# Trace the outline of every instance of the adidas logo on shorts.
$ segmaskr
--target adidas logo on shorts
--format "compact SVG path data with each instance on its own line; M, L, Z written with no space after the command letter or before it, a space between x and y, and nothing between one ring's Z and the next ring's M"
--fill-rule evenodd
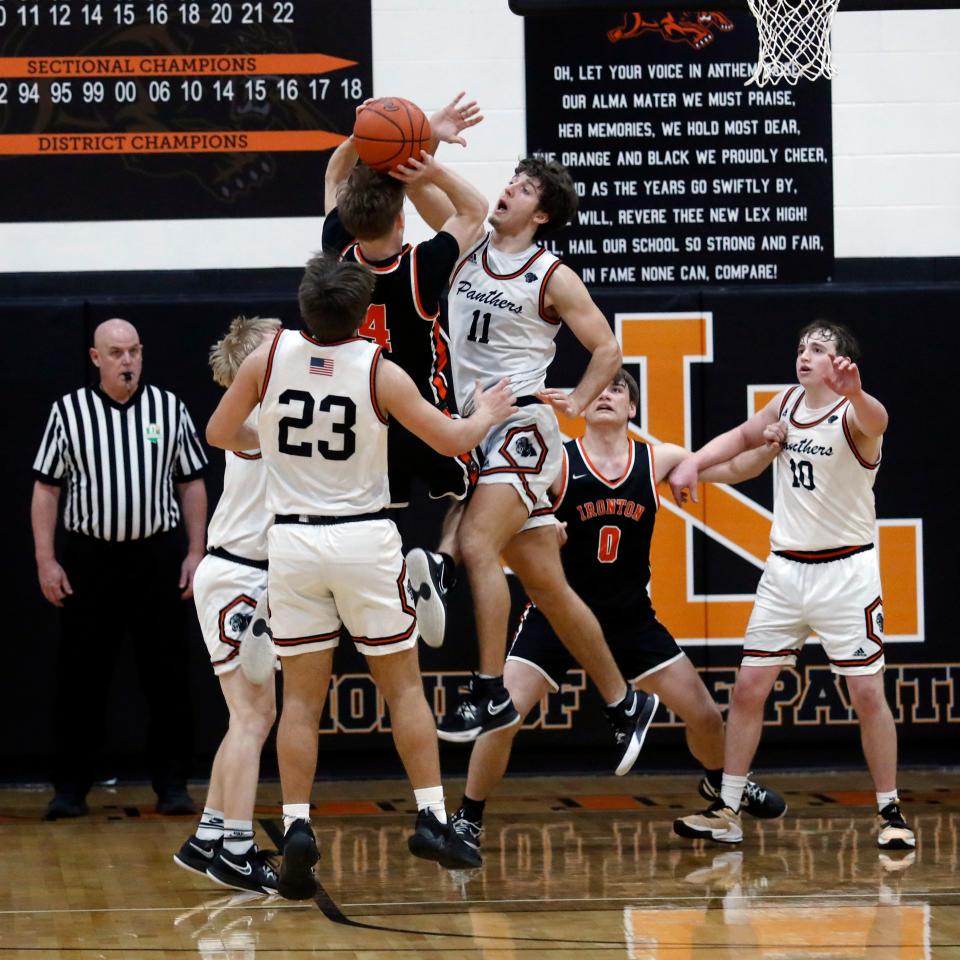
M859 647L854 654L855 657L865 657L866 654L862 647Z

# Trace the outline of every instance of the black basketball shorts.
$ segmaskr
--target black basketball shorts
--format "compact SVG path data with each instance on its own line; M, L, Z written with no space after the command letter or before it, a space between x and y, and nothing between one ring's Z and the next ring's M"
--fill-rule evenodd
M648 613L630 611L613 615L601 615L595 611L616 664L628 682L641 681L684 656L683 652L667 629ZM559 689L568 671L580 667L554 632L545 616L531 604L527 604L506 659L527 663L542 674L554 690Z
M388 437L388 467L391 507L401 507L409 505L413 478L418 478L427 486L432 500L447 497L463 501L475 484L479 471L477 462L470 454L454 457L444 456L395 422L391 422Z

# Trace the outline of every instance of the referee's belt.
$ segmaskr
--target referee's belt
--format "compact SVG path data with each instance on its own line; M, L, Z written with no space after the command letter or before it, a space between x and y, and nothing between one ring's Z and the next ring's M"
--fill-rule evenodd
M874 549L874 543L860 545L840 547L815 551L773 550L774 555L797 562L811 564L826 563L841 559Z
M208 547L207 554L239 564L263 570L268 570L268 560L256 560L243 557L234 554L220 547Z
M392 518L390 512L384 509L379 511L349 515L307 515L301 514L275 515L274 520L275 524L327 525L332 525L386 519Z

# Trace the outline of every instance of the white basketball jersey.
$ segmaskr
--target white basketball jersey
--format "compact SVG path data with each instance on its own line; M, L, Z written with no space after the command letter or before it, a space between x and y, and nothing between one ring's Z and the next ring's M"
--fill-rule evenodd
M378 346L359 336L327 345L314 340L303 331L279 331L270 352L262 390L259 429L262 452L267 471L267 507L271 514L328 515L344 516L379 511L390 502L387 468L387 421L375 403L375 375L381 352Z
M265 500L266 484L266 473L260 450L242 452L226 451L223 491L208 526L207 540L209 547L222 549L242 558L259 561L267 559L267 531L273 520L273 515L267 508ZM246 426L257 429L258 412L256 408L246 420Z
M544 304L547 282L561 261L540 245L533 245L518 254L507 254L493 248L488 234L460 263L452 276L448 297L448 307L452 370L457 401L461 412L466 416L472 411L474 385L478 380L485 388L507 376L516 396L532 395L544 387L547 370L555 354L555 338L561 321L548 318Z
M784 551L820 551L845 546L874 543L876 518L873 488L880 461L868 462L856 448L847 421L850 402L843 397L822 408L808 409L802 388L795 386L787 390L781 403L780 418L787 426L787 438L777 458L773 525L771 533L772 549Z

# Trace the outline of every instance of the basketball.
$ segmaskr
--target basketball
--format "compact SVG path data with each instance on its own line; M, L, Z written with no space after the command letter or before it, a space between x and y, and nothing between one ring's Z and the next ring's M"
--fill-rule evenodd
M417 105L405 99L397 97L383 97L371 102L360 110L354 125L353 140L361 160L373 169L386 172L403 164L412 156L419 159L422 150L428 146L431 139L431 129L427 117Z

